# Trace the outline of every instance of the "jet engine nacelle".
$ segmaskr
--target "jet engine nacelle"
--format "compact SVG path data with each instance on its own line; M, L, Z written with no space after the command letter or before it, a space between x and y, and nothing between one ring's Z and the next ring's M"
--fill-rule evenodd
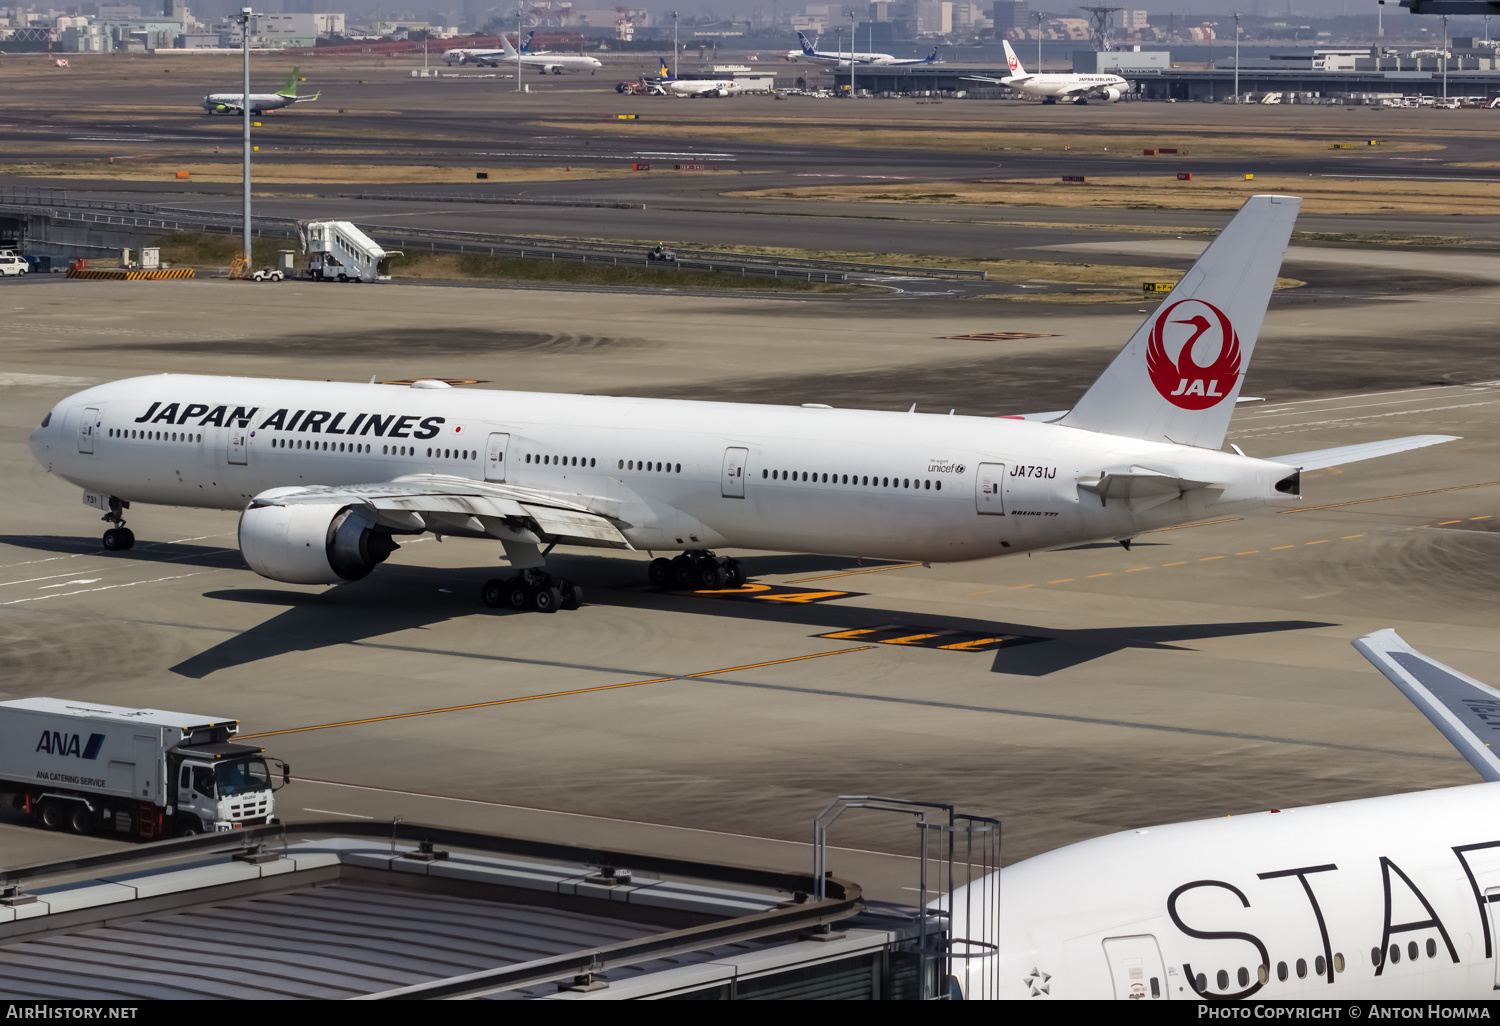
M1122 94L1119 89L1111 87L1103 90L1101 97L1105 102L1112 103L1117 101L1121 98Z
M239 548L251 569L264 577L286 583L309 584L334 584L362 579L398 548L389 533L378 529L375 514L363 507L331 504L253 504L241 514L238 531Z

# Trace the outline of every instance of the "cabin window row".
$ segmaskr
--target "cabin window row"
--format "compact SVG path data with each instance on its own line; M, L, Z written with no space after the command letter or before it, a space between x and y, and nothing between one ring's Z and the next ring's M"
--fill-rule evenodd
M471 450L438 449L429 447L427 451L427 457L432 458L470 460L477 460L478 456L477 451Z
M333 442L324 440L287 439L272 439L271 444L273 448L364 453L369 453L373 450L371 444L359 443Z
M526 454L524 463L533 464L589 467L593 467L597 464L594 458L560 456L548 454Z
M838 484L865 487L878 487L941 491L941 480L880 477L801 472L790 472L782 470L770 470L762 469L762 479Z
M679 463L630 460L618 460L618 469L625 470L636 470L646 472L682 473L682 465Z
M1402 959L1402 951L1400 943L1390 945L1388 953L1388 959L1391 964L1398 964ZM1406 955L1409 961L1415 961L1420 957L1421 949L1416 941L1409 941L1406 947ZM1425 944L1425 955L1430 958L1436 957L1438 948L1435 939L1429 937ZM1382 951L1378 946L1371 949L1371 960L1373 966L1380 967L1382 960Z
M1287 982L1294 971L1298 980L1307 979L1310 967L1306 959L1298 958L1291 967L1286 961L1277 962L1276 977L1279 982ZM1245 967L1240 967L1235 974L1235 982L1241 990L1250 986L1251 971ZM1230 973L1226 970L1219 970L1214 981L1219 991L1224 992L1230 990ZM1317 955L1311 967L1314 976L1323 977L1327 971L1328 965L1323 955ZM1262 964L1255 969L1257 984L1264 985L1270 981L1270 968ZM1346 967L1343 953L1334 953L1332 964L1335 973L1343 973ZM1193 982L1196 990L1201 994L1207 991L1207 976L1198 972ZM1379 948L1374 952L1378 958Z
M202 434L178 432L150 431L145 431L137 429L108 429L108 437L138 440L155 440L180 442L202 442Z

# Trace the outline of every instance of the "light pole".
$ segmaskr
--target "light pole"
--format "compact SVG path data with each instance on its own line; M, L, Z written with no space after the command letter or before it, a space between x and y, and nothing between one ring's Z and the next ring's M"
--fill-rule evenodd
M1235 23L1235 62L1234 81L1235 103L1237 104L1241 103L1239 87L1239 63L1240 21L1240 14L1237 12L1233 15Z
M520 52L522 25L522 17L523 5L518 1L517 6L516 61L516 90L518 94L523 91L522 80L522 61Z
M1443 66L1443 96L1446 101L1448 96L1448 14L1443 14L1443 54L1442 58Z
M249 59L249 36L252 13L251 7L244 7L236 18L242 29L243 79L242 109L243 121L243 255L246 271L250 266L252 257L251 128L251 106Z
M1041 73L1042 51L1042 26L1043 13L1038 11L1033 14L1037 21L1037 63L1036 72Z
M1378 0L1377 7L1377 38L1383 39L1383 7L1386 0Z
M678 35L678 12L674 10L670 12L673 21L674 33L674 47L673 76L675 79L678 75L678 56L679 52Z
M855 94L855 40L857 25L857 20L856 10L852 7L847 10L851 20L850 78L850 95L852 99Z

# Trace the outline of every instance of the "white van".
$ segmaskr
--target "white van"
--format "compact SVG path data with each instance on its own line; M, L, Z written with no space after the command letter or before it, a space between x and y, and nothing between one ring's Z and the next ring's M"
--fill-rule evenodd
M23 258L13 253L2 253L0 257L0 277L8 276L23 275L29 272L29 266Z

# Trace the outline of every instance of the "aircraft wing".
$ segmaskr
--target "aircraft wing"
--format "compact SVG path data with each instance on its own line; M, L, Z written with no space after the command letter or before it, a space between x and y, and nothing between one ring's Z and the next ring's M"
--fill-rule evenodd
M1285 464L1303 469L1320 469L1389 455L1459 439L1459 436L1429 434L1410 436L1267 458L1272 462Z
M1412 649L1394 630L1386 629L1365 636L1353 642L1354 647L1406 696L1444 735L1486 781L1500 781L1500 756L1491 746L1500 739L1500 692Z
M395 531L423 531L528 542L559 542L619 548L632 548L619 529L621 523L601 511L602 502L594 497L570 495L448 475L418 474L383 482L342 486L303 486L271 489L254 497L252 505L330 504L362 506L374 512L383 526Z
M975 75L962 76L963 80L989 83L996 84L1007 84L1004 79Z

